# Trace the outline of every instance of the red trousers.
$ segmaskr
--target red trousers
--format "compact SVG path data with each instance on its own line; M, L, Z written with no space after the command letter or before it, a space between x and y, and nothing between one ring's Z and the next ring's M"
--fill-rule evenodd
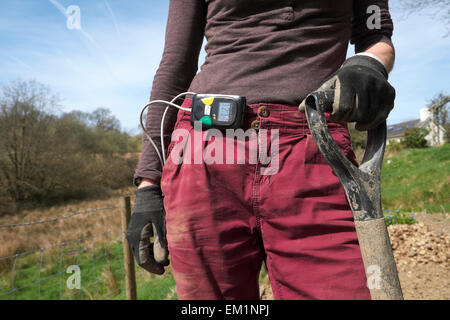
M366 277L352 215L341 184L317 148L310 134L305 116L294 106L261 103L247 106L245 130L253 126L253 134L243 141L230 137L220 137L196 143L195 135L204 137L208 133L194 130L189 123L190 114L180 110L175 128L181 133L169 146L170 155L164 167L161 183L166 213L167 241L179 299L259 299L258 278L262 263L266 264L275 299L371 299L366 283ZM356 164L346 124L329 122L330 131L344 154ZM198 160L209 146L215 145L209 156L220 154L222 148L229 160L233 158L235 163L214 163ZM278 153L270 159L270 163L254 160L250 154L255 142L260 150L265 145L267 155L271 155L271 151L277 149ZM239 150L245 150L245 161L239 160ZM235 145L233 153L226 149L227 145ZM184 106L189 108L191 101L185 100ZM258 136L265 131L267 136Z

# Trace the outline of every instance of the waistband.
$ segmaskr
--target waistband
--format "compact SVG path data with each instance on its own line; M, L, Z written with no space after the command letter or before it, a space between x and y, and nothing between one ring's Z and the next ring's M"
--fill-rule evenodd
M310 134L308 125L306 115L298 110L298 106L294 105L288 105L260 102L262 103L251 104L247 105L245 111L244 130L252 128L257 130L262 129L278 129L283 132ZM347 131L347 123L343 122L338 122L330 119L330 113L325 113L329 130L333 132L339 130ZM179 110L177 121L189 121L191 113ZM189 108L191 107L192 99L185 99L181 107Z

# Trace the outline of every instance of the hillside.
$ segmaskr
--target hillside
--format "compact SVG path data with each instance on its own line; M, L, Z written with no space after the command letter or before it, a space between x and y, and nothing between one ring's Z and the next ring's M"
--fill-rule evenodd
M444 212L450 212L450 144L445 145L437 148L413 149L403 149L396 153L392 154L387 153L384 161L382 175L382 200L384 209L401 209L409 211Z

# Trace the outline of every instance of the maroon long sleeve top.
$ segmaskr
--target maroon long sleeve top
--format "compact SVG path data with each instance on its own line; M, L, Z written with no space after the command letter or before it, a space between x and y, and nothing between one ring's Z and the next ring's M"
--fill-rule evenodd
M345 59L349 41L354 44L356 52L361 52L377 42L390 43L393 26L386 0L170 0L163 56L153 81L150 99L170 100L178 94L187 91L200 93L228 94L246 96L248 104L266 102L298 105L308 93L317 88L322 81L338 69ZM159 183L162 171L158 156L150 143L144 135L142 152L134 178L147 178ZM147 131L159 148L161 119L166 105L152 105L147 114ZM164 141L167 149L179 109L169 108L164 125ZM205 61L197 74L198 59L204 36L207 42L205 49L207 53ZM376 20L376 11L367 9L372 5L376 5L380 13L380 28L371 27Z

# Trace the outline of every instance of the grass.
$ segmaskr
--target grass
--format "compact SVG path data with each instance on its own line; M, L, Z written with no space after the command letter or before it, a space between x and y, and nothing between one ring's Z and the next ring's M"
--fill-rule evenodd
M125 299L126 295L124 291L125 286L122 256L122 245L116 241L119 235L120 221L120 209L112 209L77 216L55 222L17 228L0 230L0 257L5 257L69 241L76 242L65 246L43 251L42 258L40 251L24 256L19 257L16 261L14 277L12 273L15 258L0 260L0 300L9 299L46 299L50 300L65 299ZM24 210L13 216L0 216L0 225L7 225L64 216L74 212L92 209L120 206L122 195L132 195L133 188L119 190L112 198L69 202L65 206L59 205L49 208L38 208L30 210ZM137 288L138 299L176 299L175 284L170 266L164 276L151 275L136 266ZM69 265L79 265L81 274L81 289L67 289L66 282L71 275L65 272ZM14 278L14 287L23 289L11 292ZM80 238L85 240L75 241Z
M384 213L386 224L387 226L391 225L400 224L413 224L417 223L417 221L414 216L413 214L402 211L398 209L394 210L394 211L390 209L386 209L385 211L384 209Z
M13 268L2 268L0 275L0 291L1 299L18 299L22 300L37 299L49 300L66 299L98 299L105 296L119 295L123 280L123 267L121 261L121 245L117 243L108 244L104 242L91 247L84 245L45 252L41 256L40 252L17 259L13 275ZM65 272L70 265L78 265L80 269L81 289L68 289L66 282L73 274ZM13 287L12 279L14 279L14 288L20 289L10 293Z
M381 182L383 207L388 208L399 209L412 212L422 211L431 212L450 212L450 143L440 147L419 149L404 149L390 156L387 156L384 161Z
M14 277L11 269L3 269L0 274L0 299L5 300L57 300L61 299L80 300L96 300L103 299L122 300L126 298L126 294L124 290L125 284L122 256L122 243L99 243L96 248L66 248L62 251L50 252L43 256L41 264L40 253L17 259ZM151 275L137 267L136 271L138 299L151 300L176 299L175 284L170 267L164 276ZM67 282L73 274L65 272L70 265L78 265L80 269L81 289L68 289ZM14 288L20 289L12 292L12 278L14 278ZM80 254L67 255L74 251Z

